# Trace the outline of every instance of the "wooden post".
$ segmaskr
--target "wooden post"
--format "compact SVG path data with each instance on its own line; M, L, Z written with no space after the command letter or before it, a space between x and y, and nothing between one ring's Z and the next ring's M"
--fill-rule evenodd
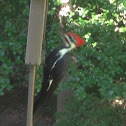
M36 65L40 65L41 64L41 60L42 44L44 37L46 21L47 6L48 0L31 0L30 9L29 23L28 32L27 42L26 53L25 63L28 64L30 64L29 84L28 98L27 113L27 119L26 126L33 126L33 109L34 95L35 79L36 69Z
M65 100L72 96L74 96L74 91L71 89L66 89L68 90L64 90L60 91L57 97L57 112L64 112L65 110Z
M28 100L27 115L27 126L33 126L33 108L34 94L35 80L36 66L32 65L30 67L29 82L29 87L28 96Z

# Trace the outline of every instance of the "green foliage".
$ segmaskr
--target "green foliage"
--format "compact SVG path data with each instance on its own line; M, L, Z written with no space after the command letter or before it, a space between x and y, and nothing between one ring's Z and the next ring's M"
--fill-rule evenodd
M62 88L67 88L71 87L75 92L77 98L73 99L66 103L66 113L62 113L59 117L59 121L57 125L68 126L66 125L89 126L106 126L110 125L114 126L118 125L123 124L125 111L123 108L113 107L109 101L114 99L118 97L124 98L126 95L126 38L126 30L124 22L124 18L123 14L126 7L126 2L123 0L112 0L111 3L107 0L102 1L100 0L71 0L70 4L72 9L67 16L62 17L62 31L70 31L76 33L84 39L86 44L82 47L78 49L74 50L77 60L77 65L73 61L69 70L69 75L67 81L64 82ZM1 0L0 9L0 76L0 95L4 94L4 90L11 90L15 85L21 84L27 81L28 76L25 76L27 72L27 68L24 64L28 22L29 8L29 1L27 0L12 1L6 0ZM47 54L51 51L58 45L61 43L61 39L59 36L59 32L61 31L59 17L59 12L61 8L61 3L57 0L49 0L48 14L47 17L46 34L45 38L48 45L46 50ZM42 66L37 68L36 83L37 93L40 89L42 80Z
M13 85L20 86L18 85L24 83L24 79L26 82L26 78L25 75L27 71L26 66L24 66L25 47L26 43L26 39L27 35L26 33L28 21L29 9L28 1L23 0L17 1L13 1L15 0L9 1L10 0L4 1L2 0L0 6L0 49L0 95L3 95L5 90L5 89L9 91L15 86Z
M56 126L121 126L125 125L125 121L126 121L125 117L126 113L126 110L125 110L117 105L117 106L114 107L110 104L112 103L105 100L102 100L98 98L95 96L91 95L87 95L87 97L83 100L79 100L75 97L74 97L67 101L66 106L66 111L63 113L57 113L56 115L58 120L57 121L55 125Z
M62 84L62 88L68 88L72 87L78 99L74 100L68 102L70 103L66 103L66 112L57 116L58 121L57 126L65 126L69 125L82 126L114 126L125 125L124 115L126 114L125 109L121 108L115 108L111 105L109 101L117 98L117 97L125 99L126 94L125 89L126 91L126 40L125 38L126 34L126 30L124 22L124 18L121 14L126 8L124 1L116 1L116 0L111 3L107 0L103 1L98 0L96 1L88 1L75 0L71 2L71 6L76 3L76 6L72 12L65 18L64 17L63 23L67 31L72 31L76 33L82 37L86 42L85 46L81 47L82 48L76 50L76 55L78 62L76 66L75 62L71 67L69 71L69 76L67 80Z
M77 69L73 66L71 67L68 81L63 85L68 85L74 89L79 99L83 99L86 95L86 93L89 93L89 89L90 91L91 89L90 94L94 89L101 97L109 99L116 98L114 97L118 96L122 97L126 95L126 77L126 50L125 52L126 46L126 40L125 38L126 34L126 30L125 26L122 22L123 18L120 13L122 13L125 7L123 6L120 10L119 8L122 2L123 5L123 1L117 2L116 0L115 2L111 4L107 0L105 1L96 1L92 4L88 1L84 1L84 4L81 4L81 6L77 5L74 11L68 17L64 22L69 31L69 29L74 29L74 33L75 32L81 36L82 36L85 41L86 41L86 45L82 47L76 51L78 62L78 67ZM72 71L74 70L76 69L76 74ZM92 7L88 8L89 4ZM79 1L75 1L78 3L79 5Z
M17 37L20 33L19 41L20 40L24 41L24 36L26 40L26 34L22 33L23 34L20 34L22 30L27 27L29 11L29 7L28 2L27 0L22 0L16 1L12 0L12 1L7 0L7 1L2 0L0 6L0 22L1 20L0 28L1 26L0 33L0 41L4 41L8 40L12 42L13 41L18 38Z
M0 61L0 95L3 95L4 93L4 89L7 89L9 91L13 88L14 84L15 84L23 83L24 82L20 80L24 80L26 78L22 75L25 73L26 73L25 67L22 68L22 65L24 65L24 50L21 48L24 48L24 43L16 42L0 42L0 58L1 56Z

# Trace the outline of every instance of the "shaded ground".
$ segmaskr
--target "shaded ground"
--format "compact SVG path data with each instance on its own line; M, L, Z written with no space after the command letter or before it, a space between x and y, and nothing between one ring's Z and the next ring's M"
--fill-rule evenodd
M0 126L26 126L27 104L27 88L25 87L21 88L16 88L11 91L12 92L7 93L3 96L0 96ZM55 111L55 103L54 101L56 101L55 98L50 98L50 100L45 103L45 104L40 107L39 107L34 116L34 126L52 126L54 124L55 120L55 117L54 119L53 115ZM53 102L50 102L51 99Z

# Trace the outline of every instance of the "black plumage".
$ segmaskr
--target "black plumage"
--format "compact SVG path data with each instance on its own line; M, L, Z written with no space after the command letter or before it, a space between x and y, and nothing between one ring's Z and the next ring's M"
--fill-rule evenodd
M49 97L56 89L60 83L64 78L67 73L69 67L70 61L70 52L75 48L81 46L85 43L77 34L68 32L69 33L64 34L62 37L64 44L64 45L58 48L54 49L46 59L45 64L43 70L43 79L41 91L39 92L35 98L34 103L34 113L36 109L40 101L41 102L43 103L47 97Z
M70 56L69 52L65 53L62 57L60 56L62 55L58 52L61 50L66 48L67 50L67 47L63 46L60 47L55 49L54 49L46 59L45 62L43 70L43 79L41 91L36 95L38 96L35 96L34 103L34 113L39 103L43 103L47 97L49 97L56 89L62 80L63 80L67 73L70 63ZM50 81L52 81L52 83L50 86ZM59 59L60 57L61 57L61 59ZM53 65L53 69L52 67Z

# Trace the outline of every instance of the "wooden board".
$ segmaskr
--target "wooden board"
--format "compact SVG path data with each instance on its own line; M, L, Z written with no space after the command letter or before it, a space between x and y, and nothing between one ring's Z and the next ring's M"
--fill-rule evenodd
M46 21L47 1L48 0L31 0L30 11L29 21L28 32L27 44L26 51L26 55L25 62L26 64L39 65L41 64L41 59L42 43L45 30L45 26L44 26Z

